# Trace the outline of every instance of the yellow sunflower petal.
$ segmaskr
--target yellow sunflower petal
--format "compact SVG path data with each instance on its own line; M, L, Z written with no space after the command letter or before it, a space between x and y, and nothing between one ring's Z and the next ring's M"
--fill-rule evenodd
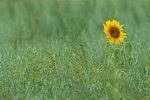
M123 42L123 39L126 38L127 38L127 37L126 33L124 33L122 32L123 28L122 29L123 25L119 25L121 24L115 20L110 21L109 19L107 22L106 20L106 24L103 24L104 28L104 33L106 33L107 37L109 40L109 41L111 44L114 43L117 45L121 43L119 42Z

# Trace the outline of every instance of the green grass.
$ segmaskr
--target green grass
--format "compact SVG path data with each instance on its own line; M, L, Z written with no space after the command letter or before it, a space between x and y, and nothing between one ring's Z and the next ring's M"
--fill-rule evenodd
M0 57L0 100L78 100L133 100L150 100L150 45L149 41L150 37L150 33L149 29L150 23L149 19L150 17L150 1L134 0L135 1L127 0L117 0L113 1L109 0L76 0L78 1L70 0L1 0L0 3ZM127 33L127 39L124 41L130 43L132 47L131 55L127 56L126 69L125 71L124 60L118 48L121 48L121 45L110 45L103 31L103 23L110 19L110 20L115 19L125 26L122 27Z

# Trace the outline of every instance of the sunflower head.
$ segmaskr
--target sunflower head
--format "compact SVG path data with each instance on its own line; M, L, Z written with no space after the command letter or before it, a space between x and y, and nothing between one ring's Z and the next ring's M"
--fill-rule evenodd
M110 21L109 19L107 22L106 20L106 24L103 24L104 28L104 32L106 33L107 37L109 40L109 41L111 44L114 43L117 45L118 44L121 42L123 42L123 39L126 38L126 35L123 31L122 33L123 28L121 27L124 25L120 25L120 23L115 20Z

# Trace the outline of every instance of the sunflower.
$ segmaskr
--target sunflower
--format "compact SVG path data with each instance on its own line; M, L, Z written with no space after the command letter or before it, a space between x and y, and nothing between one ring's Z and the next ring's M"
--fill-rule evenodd
M104 29L105 34L106 33L108 39L109 37L109 41L111 44L114 43L117 45L118 44L121 42L123 42L123 39L127 37L125 33L121 31L123 30L122 26L124 25L120 25L120 23L115 20L110 21L109 19L107 22L106 20L106 25L104 24L103 23Z

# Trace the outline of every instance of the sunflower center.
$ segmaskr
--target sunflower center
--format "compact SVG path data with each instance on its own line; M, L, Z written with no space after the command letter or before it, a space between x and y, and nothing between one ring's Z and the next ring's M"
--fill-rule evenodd
M118 38L120 33L118 28L114 27L111 27L110 30L110 35L114 38Z

